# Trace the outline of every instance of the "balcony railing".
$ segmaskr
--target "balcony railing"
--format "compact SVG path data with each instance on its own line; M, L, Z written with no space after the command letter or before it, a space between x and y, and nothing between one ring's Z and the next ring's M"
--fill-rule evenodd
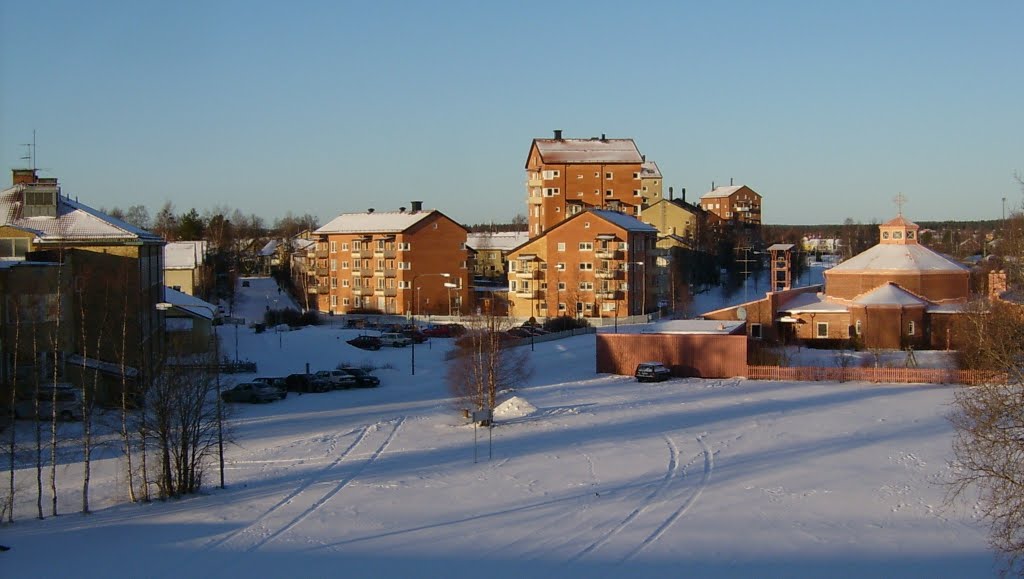
M315 253L315 257L324 259L328 258L329 254L328 250L316 250Z
M606 300L617 300L622 299L622 292L615 290L600 290L596 292L596 298Z
M388 297L393 297L397 296L397 289L393 288L377 288L374 292L378 295L382 295Z
M527 271L517 271L515 275L519 279L539 279L543 278L543 270L529 270Z
M374 289L369 287L357 287L352 290L354 295L361 296L370 296L374 294Z
M619 250L603 249L599 249L595 251L595 257L599 259L620 260L622 259L622 252Z
M622 273L623 273L621 269L600 268L595 271L595 277L602 279L622 279Z
M530 299L539 299L543 297L541 290L518 290L514 293L517 298Z
M395 269L385 269L384 272L384 276L387 277L392 278L397 277L397 270Z
M315 270L316 275L319 276L327 276L329 272L328 273L328 268L324 267L317 267Z

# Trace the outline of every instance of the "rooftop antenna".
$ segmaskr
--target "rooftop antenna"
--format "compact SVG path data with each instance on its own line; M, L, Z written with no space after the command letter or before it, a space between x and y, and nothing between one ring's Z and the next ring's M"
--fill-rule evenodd
M21 144L26 148L25 153L20 159L28 161L29 168L34 171L36 168L35 158L36 144L36 131L33 129L33 135L32 142Z
M893 201L896 205L898 210L898 216L902 216L902 209L904 204L906 203L907 199L902 193L898 193L893 199Z

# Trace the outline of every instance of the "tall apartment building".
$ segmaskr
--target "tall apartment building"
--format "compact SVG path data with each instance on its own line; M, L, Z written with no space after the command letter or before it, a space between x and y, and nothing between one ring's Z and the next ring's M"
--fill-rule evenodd
M314 232L318 237L315 254L318 310L339 314L357 310L375 310L385 313L406 315L435 314L449 315L467 311L469 286L467 229L437 210L422 210L422 202L414 201L408 211L404 208L391 212L343 213Z
M610 317L638 315L657 308L654 258L658 229L617 211L591 209L575 214L511 251L509 255L509 294L510 314L519 318L557 316Z
M701 208L717 217L722 221L729 221L741 224L756 226L761 225L762 206L762 196L747 186L743 185L735 186L731 185L717 187L701 196L700 201Z
M553 139L534 139L526 161L528 222L530 237L539 236L559 223L588 209L607 209L638 217L644 202L645 168L646 159L641 155L632 139L608 139L605 135L588 139L564 139L560 130L555 130ZM660 188L660 170L655 177L656 165L647 169L646 186Z

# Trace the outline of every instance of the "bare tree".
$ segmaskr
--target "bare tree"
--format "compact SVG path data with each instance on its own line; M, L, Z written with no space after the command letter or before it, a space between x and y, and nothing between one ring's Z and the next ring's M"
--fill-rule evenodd
M513 388L516 384L529 377L531 371L528 351L524 348L506 348L507 335L505 331L509 326L509 318L486 313L469 320L467 333L456 341L456 356L450 360L447 369L447 382L460 408L470 410L493 410L497 404L497 397L501 391Z
M949 418L954 428L953 450L955 461L953 465L950 499L961 497L970 490L977 491L977 503L989 524L989 540L992 547L1003 557L1007 572L1018 574L1024 571L1024 463L1020 459L1024 454L1024 314L1017 305L995 302L986 307L977 304L963 319L958 329L961 367L993 372L994 378L981 385L959 389L956 393L954 409Z

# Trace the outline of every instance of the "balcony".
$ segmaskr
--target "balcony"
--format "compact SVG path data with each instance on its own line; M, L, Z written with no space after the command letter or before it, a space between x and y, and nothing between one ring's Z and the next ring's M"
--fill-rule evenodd
M384 269L383 274L384 276L389 278L393 278L397 277L397 270L393 269Z
M515 297L523 299L539 299L543 298L542 292L538 290L517 290L515 293Z
M529 270L527 271L517 271L515 274L516 278L521 279L542 279L544 276L543 271L539 270Z
M599 259L617 260L621 260L623 257L622 251L618 250L606 249L599 249L595 251L595 257Z
M353 294L357 296L372 296L374 293L374 289L369 287L357 287L352 289Z
M393 288L377 288L375 291L376 295L380 296L381 295L387 297L393 297L397 296L397 289Z
M351 252L351 256L355 259L366 258L370 257L370 252L363 250L359 250L353 249Z
M397 258L397 251L393 249L387 249L383 251L383 257L387 259L393 259Z
M618 279L622 279L623 275L623 271L620 269L600 268L595 270L595 277L601 279L607 279L611 280Z
M609 290L600 290L595 293L597 299L608 300L619 300L623 297L621 291Z
M315 270L315 274L320 277L327 276L329 272L328 273L328 268L324 267L317 267Z
M374 274L373 269L369 268L364 268L359 270L359 274L363 277L372 277Z
M544 181L539 175L535 177L528 178L527 185L529 187L543 187Z
M321 284L323 285L310 286L309 293L314 294L329 294L329 287L325 284Z
M324 259L328 258L329 254L328 250L316 250L315 253L315 257L318 258Z

